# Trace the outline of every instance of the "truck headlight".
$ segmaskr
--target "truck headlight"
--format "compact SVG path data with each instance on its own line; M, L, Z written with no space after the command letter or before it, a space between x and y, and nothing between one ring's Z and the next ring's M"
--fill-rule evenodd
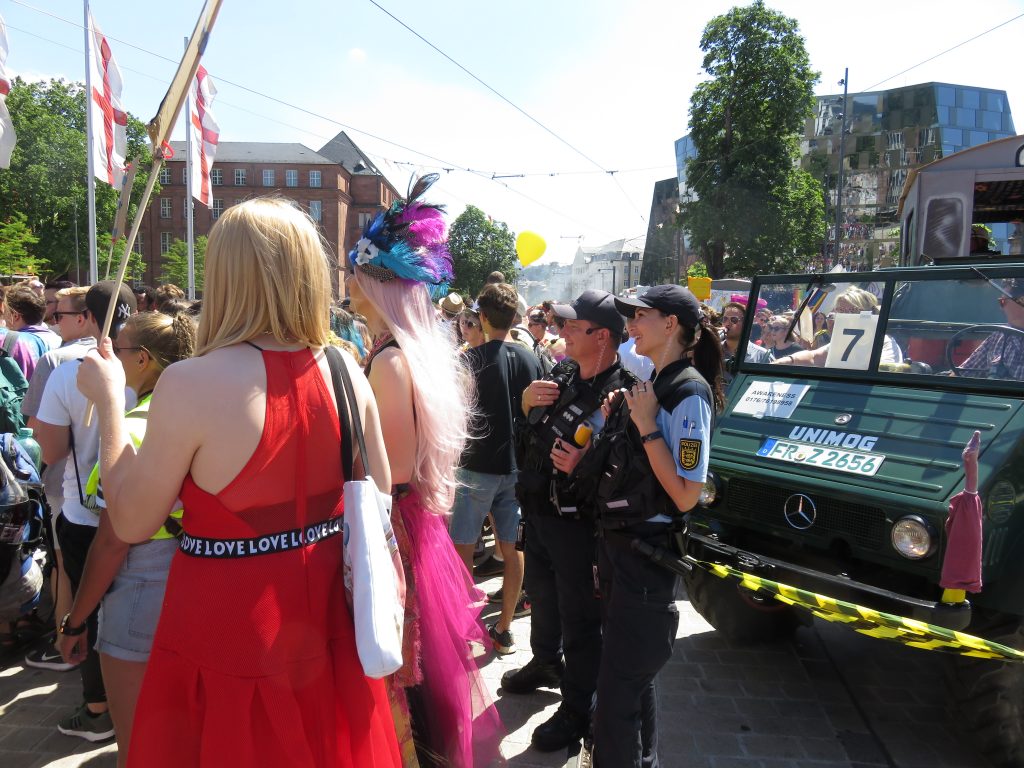
M713 507L720 501L722 494L721 483L712 471L708 471L707 477L698 499L698 505L705 507Z
M909 559L916 560L923 559L935 551L937 540L932 528L922 517L915 515L909 515L896 521L891 530L891 540L893 546L899 554Z

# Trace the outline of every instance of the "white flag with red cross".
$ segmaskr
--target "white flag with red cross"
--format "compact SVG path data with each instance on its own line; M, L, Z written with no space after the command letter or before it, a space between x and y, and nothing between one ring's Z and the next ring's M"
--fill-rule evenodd
M6 105L6 97L11 89L11 82L6 73L5 64L8 53L8 45L5 22L0 16L0 169L6 169L10 167L10 159L16 143L16 136L14 124Z
M88 57L91 74L89 106L92 129L92 152L96 178L120 189L125 168L125 157L127 150L127 114L122 107L121 96L123 83L120 71L113 57L108 41L96 25L91 12L88 16L89 30L88 38L89 46Z
M200 65L191 87L190 111L189 118L192 130L191 155L191 184L193 197L208 207L212 207L211 170L216 152L219 138L219 129L211 108L217 93L215 86L204 67Z

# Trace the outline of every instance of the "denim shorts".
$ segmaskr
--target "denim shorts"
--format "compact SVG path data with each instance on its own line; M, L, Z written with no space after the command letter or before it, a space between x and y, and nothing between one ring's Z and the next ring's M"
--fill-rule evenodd
M102 601L99 614L99 625L96 650L118 659L127 661L144 662L148 660L162 605L171 560L178 547L178 541L172 538L149 541L131 546L118 574Z
M490 511L493 519L497 541L515 543L519 521L521 517L519 505L515 495L516 473L503 475L480 473L461 468L456 470L456 478L459 484L456 490L449 529L454 544L474 544L479 538L485 518Z

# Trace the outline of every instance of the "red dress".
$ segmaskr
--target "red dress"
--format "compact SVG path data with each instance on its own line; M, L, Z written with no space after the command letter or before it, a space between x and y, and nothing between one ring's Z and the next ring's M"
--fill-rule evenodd
M385 682L365 678L358 660L351 617L346 605L342 579L342 535L336 535L342 509L338 415L310 350L263 353L267 376L266 420L259 446L240 474L216 496L203 491L187 476L182 491L184 537L172 563L163 607L136 712L128 763L139 768L222 766L398 768L401 763Z

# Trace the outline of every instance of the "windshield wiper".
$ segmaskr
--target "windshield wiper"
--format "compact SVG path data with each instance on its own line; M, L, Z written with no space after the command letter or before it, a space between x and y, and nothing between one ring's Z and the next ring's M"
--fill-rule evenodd
M1007 290L1000 285L994 280L988 277L975 266L968 267L979 276L979 277L987 282L1004 296L1012 301L1016 302L1016 298Z

